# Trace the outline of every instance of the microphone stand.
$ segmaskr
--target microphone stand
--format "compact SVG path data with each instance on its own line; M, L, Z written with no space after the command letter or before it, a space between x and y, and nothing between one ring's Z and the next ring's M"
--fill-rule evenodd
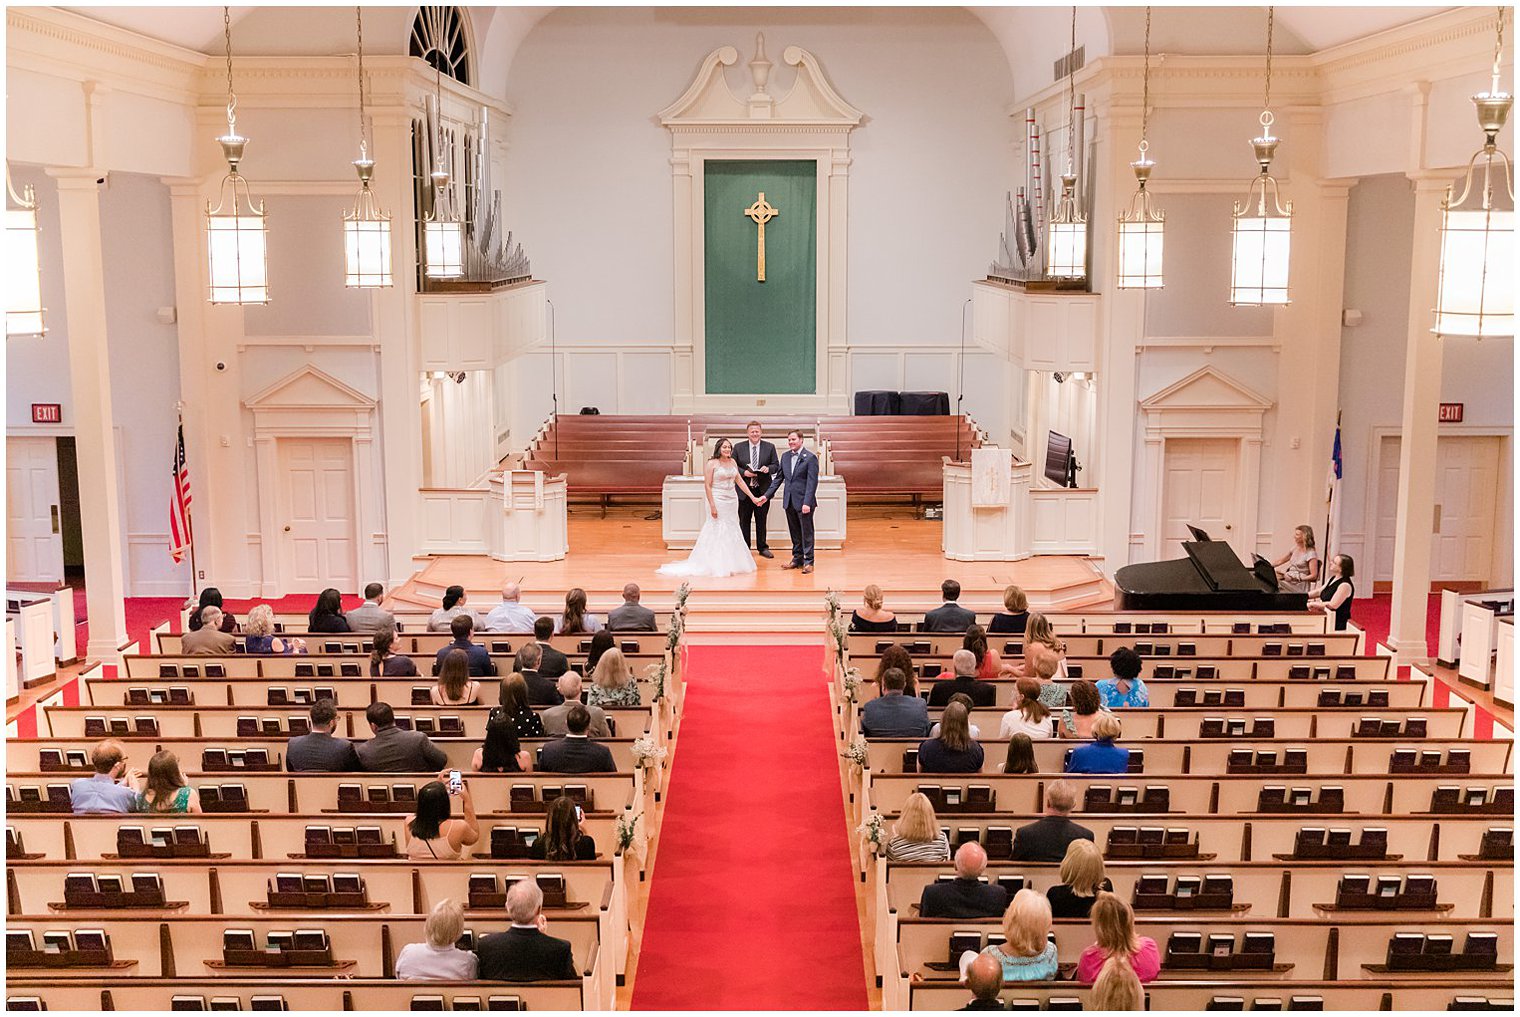
M960 346L958 365L958 373L955 428L956 442L955 462L961 463L961 448L963 424L962 415L962 405L964 394L964 361L966 338L966 308L972 304L971 298L967 298L963 305L961 315Z
M555 445L554 454L557 463L559 459L559 433L557 425L558 408L557 377L557 364L556 325L554 305L546 297L546 303L549 314L549 335L551 347L551 419L555 425L554 429Z

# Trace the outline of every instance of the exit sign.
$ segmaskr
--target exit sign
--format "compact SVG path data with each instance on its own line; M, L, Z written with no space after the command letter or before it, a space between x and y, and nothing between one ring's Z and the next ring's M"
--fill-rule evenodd
M31 405L32 411L32 422L42 424L56 424L61 423L61 404L53 403L35 403Z
M1438 422L1445 423L1461 423L1464 418L1464 403L1458 402L1451 403L1439 403Z

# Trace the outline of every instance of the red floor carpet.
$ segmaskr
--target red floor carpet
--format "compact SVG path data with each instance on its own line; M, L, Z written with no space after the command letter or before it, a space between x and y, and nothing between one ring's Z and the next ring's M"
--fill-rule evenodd
M856 1009L865 1009L867 1001L852 871L826 687L820 671L820 647L696 647L690 651L690 681L661 835L633 998L634 1009Z
M1376 655L1376 645L1388 638L1391 622L1392 594L1376 594L1369 598L1352 600L1352 621L1367 634L1365 653L1370 656ZM1426 631L1427 653L1433 655L1437 646L1440 615L1440 594L1431 594L1428 599Z

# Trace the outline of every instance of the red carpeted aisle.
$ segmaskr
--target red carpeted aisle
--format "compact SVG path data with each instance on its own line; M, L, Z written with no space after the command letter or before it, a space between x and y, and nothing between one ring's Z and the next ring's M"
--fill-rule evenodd
M634 1009L865 1009L867 1002L854 883L839 777L839 762L818 646L696 647L689 654L689 685L661 832L633 998Z

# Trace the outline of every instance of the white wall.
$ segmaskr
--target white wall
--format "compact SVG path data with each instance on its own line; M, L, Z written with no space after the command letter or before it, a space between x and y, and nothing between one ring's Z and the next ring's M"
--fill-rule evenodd
M533 259L535 274L550 281L562 350L592 343L595 360L566 370L560 409L639 402L646 411L668 411L669 369L650 356L622 362L623 392L611 347L670 344L673 334L670 137L653 117L683 92L704 56L721 45L734 45L741 53L732 81L747 85L755 30L765 31L774 94L785 93L795 73L779 59L786 45L799 45L816 55L838 93L867 114L851 139L848 328L851 347L957 345L966 279L982 276L993 253L1011 173L1012 124L1005 108L1011 85L1006 60L987 28L961 9L746 10L561 9L543 20L524 41L513 62L507 97L515 106L507 158L506 216ZM519 374L513 424L543 419L548 401L529 359ZM952 378L918 364L902 388L944 388ZM1002 415L998 408L973 404L967 408L980 417ZM875 362L862 370L873 379L887 368Z

